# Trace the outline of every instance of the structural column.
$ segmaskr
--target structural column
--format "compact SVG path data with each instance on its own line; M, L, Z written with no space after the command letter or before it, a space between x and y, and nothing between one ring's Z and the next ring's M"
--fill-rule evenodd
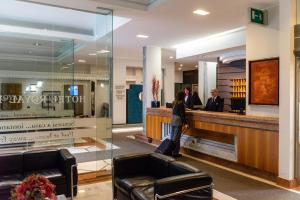
M278 183L284 183L283 178L289 186L295 182L294 168L295 144L295 75L295 58L293 54L293 37L294 39L293 30L294 26L296 22L296 0L279 0L280 16L280 96L279 119L279 180L282 180Z
M160 85L162 85L162 79L161 54L161 48L159 47L151 46L147 46L143 48L143 71L144 75L143 90L143 123L145 127L146 117L146 109L151 106L151 101L153 101L152 92L152 79L155 77L160 83ZM160 101L161 94L160 96L161 87L160 88L158 98Z
M174 101L175 95L174 97L175 85L175 64L174 62L170 62L165 65L165 73L164 84L165 102L171 103Z

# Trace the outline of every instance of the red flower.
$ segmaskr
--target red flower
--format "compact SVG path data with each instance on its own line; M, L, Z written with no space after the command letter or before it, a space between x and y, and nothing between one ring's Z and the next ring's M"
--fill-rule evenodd
M57 200L57 198L55 194L55 186L45 177L37 175L33 175L24 179L23 182L16 186L11 192L11 200L34 200L38 199L41 200L45 200L47 197L51 200Z

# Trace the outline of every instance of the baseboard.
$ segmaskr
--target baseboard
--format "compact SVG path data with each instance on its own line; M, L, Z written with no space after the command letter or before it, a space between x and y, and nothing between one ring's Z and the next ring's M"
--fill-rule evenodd
M277 181L276 181L278 185L289 189L296 188L298 184L297 185L297 180L295 179L290 180L284 179L280 177L277 177Z

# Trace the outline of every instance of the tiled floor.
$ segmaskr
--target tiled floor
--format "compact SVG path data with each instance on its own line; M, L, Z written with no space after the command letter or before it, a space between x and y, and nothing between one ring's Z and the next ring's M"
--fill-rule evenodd
M93 184L79 186L78 194L75 200L112 200L112 185L111 181L106 181L108 182L104 182Z

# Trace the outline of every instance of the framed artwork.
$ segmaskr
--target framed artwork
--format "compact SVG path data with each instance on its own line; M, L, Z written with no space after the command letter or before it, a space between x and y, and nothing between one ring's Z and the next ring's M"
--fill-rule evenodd
M279 58L271 58L269 59L260 60L254 61L250 61L249 64L249 104L262 105L279 105Z

